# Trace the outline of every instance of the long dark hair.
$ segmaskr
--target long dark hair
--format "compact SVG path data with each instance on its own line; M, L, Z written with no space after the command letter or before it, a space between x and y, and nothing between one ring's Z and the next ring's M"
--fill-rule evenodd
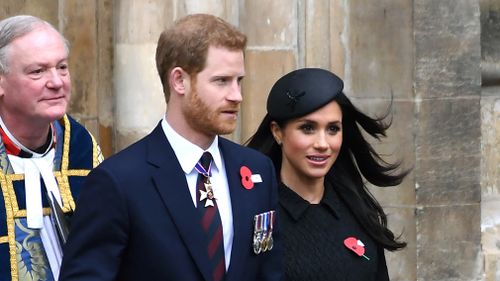
M386 136L386 131L390 126L392 122L384 122L389 115L389 111L381 117L373 118L358 110L343 93L339 93L332 101L337 101L342 111L343 142L337 159L332 167L325 177L325 185L334 186L340 197L347 205L361 225L369 235L386 249L392 251L405 247L406 243L398 240L393 233L387 226L387 217L382 207L364 184L363 177L374 186L394 186L400 184L410 170L399 171L402 162L390 163L386 162L363 137L361 129L374 138L378 140ZM282 156L281 148L276 142L270 130L270 123L275 121L282 129L289 120L274 120L270 116L266 115L253 136L246 142L247 146L258 150L270 157L275 165L277 175L280 175Z

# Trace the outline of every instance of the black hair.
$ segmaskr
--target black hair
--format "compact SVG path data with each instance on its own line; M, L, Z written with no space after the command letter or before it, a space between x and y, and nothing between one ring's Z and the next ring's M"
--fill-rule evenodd
M410 170L400 170L401 162L391 163L386 162L364 138L361 129L372 137L378 140L386 136L386 131L390 126L392 122L384 122L390 114L389 110L382 117L373 118L358 110L343 93L338 93L333 100L338 103L342 111L342 121L343 139L341 149L335 162L325 177L325 187L334 186L340 197L348 206L360 224L371 237L386 249L392 251L406 247L406 243L399 240L387 226L387 216L381 206L365 185L363 178L375 186L394 186L400 184ZM274 120L267 114L262 121L256 132L245 144L249 147L256 149L270 157L275 165L277 175L280 175L282 156L281 148L276 142L271 132L270 124L274 121L279 127L283 128L289 120Z

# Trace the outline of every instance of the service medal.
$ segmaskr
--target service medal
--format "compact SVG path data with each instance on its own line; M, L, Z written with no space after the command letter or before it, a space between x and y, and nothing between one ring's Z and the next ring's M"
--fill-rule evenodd
M254 216L254 230L253 249L255 254L257 254L261 253L262 249L262 224L263 220L261 214Z

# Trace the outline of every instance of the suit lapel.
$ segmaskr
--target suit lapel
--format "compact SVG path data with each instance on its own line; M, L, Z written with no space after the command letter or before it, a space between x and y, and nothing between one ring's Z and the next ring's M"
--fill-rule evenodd
M206 243L206 239L198 223L200 219L199 213L194 206L189 192L186 180L185 175L160 125L151 133L151 138L148 147L148 161L159 169L152 174L155 186L171 216L176 226L181 238L184 242L199 269L206 280L211 280L212 276L210 272L208 256L206 251L200 250L205 248Z

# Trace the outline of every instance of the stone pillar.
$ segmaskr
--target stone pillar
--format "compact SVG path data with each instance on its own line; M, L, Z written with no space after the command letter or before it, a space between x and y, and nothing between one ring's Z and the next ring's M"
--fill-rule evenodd
M59 27L71 45L70 63L72 78L72 95L69 110L70 114L83 124L86 128L90 130L99 143L105 156L110 156L113 152L113 125L112 112L113 104L112 62L113 26L111 8L113 0L96 1L74 0L60 1Z
M0 19L21 14L26 14L36 16L41 18L51 23L57 28L58 26L58 15L59 1L49 0L27 0L23 1L13 0L2 0L1 4L0 15Z
M379 153L386 156L385 159L391 162L403 161L402 168L407 169L414 166L415 158L415 104L413 88L413 28L412 24L413 2L408 0L400 1L387 0L375 1L360 0L354 1L337 0L329 13L339 16L331 18L334 38L330 39L332 46L332 69L343 75L345 82L345 93L362 111L373 117L381 117L389 111L388 123L392 118L392 124L388 132L388 137L379 144L375 139L370 139ZM415 214L416 202L414 173L411 173L399 187L370 188L383 207L388 216L389 226L396 236L401 235L401 239L409 244L404 250L386 253L391 280L417 280L416 262L417 238Z
M171 22L173 13L170 1L156 0L151 1L131 0L115 1L115 50L114 62L115 102L116 141L116 151L120 150L145 135L155 127L165 112L165 103L161 83L156 70L155 55L157 38L166 25Z
M240 141L244 142L253 134L266 112L266 102L268 94L273 84L279 77L295 68L297 51L297 0L275 0L271 1L263 0L242 0L240 16L241 29L248 37L248 44L246 54L246 76L243 82L243 100L241 114L241 134Z
M492 0L482 0L481 5L481 65L482 81L481 104L482 137L481 142L482 151L481 170L481 215L482 245L484 254L485 274L485 281L493 281L500 280L500 157L500 2Z
M439 1L417 0L413 2L413 15L415 54L414 82L415 92L415 134L416 152L415 175L417 198L417 280L463 281L479 279L482 273L481 237L480 225L481 215L480 201L481 197L480 176L481 151L480 70L480 33L479 6L477 1L463 0L445 0Z

